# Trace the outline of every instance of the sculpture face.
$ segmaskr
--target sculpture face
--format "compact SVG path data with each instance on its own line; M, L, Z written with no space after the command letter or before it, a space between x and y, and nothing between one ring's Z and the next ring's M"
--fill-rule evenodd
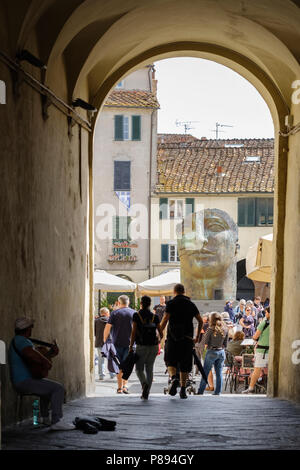
M195 214L193 218L189 216L185 219L183 229L182 238L178 240L178 246L181 265L181 269L187 273L194 279L209 279L221 276L233 262L236 254L237 234L237 229L234 223L225 212L215 209L206 209Z

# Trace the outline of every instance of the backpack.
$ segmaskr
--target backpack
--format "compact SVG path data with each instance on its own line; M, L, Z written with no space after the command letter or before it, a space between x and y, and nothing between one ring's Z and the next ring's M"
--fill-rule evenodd
M140 319L141 324L138 329L139 331L139 336L142 345L153 345L157 344L157 339L156 330L157 326L154 322L155 316L155 314L153 314L151 322L150 320L144 320L139 312L137 312Z

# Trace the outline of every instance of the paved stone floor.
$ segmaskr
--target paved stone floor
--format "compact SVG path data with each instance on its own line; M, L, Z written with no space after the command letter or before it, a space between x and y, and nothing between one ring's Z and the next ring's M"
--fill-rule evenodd
M167 384L162 358L158 358L152 393L148 402L143 402L140 398L140 387L134 373L129 383L130 395L117 395L115 380L110 379L96 382L96 392L94 396L70 402L65 406L65 421L70 422L78 415L100 416L118 421L115 432L100 432L96 435L86 435L76 430L64 432L49 432L47 428L34 429L29 421L20 426L6 430L3 437L3 448L9 450L43 449L50 450L68 449L87 450L128 450L161 449L170 450L183 449L187 450L210 449L300 449L300 407L286 401L270 399L262 395L246 396L225 394L219 397L208 394L203 396L189 396L187 400L163 395L163 387Z

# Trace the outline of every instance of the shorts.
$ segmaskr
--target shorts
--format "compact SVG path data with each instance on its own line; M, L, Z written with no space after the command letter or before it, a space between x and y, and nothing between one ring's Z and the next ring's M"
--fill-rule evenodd
M268 366L268 353L260 352L256 352L255 355L255 360L254 367L259 368L263 368ZM264 356L265 353L265 358Z
M164 358L167 367L172 367L179 368L180 372L184 372L187 373L191 372L193 364L193 353L194 343L191 339L186 339L178 341L171 340L170 338L167 338L165 349L165 354Z
M124 362L127 357L129 353L129 347L127 347L115 346L116 351L118 359L119 359L121 366L123 362Z

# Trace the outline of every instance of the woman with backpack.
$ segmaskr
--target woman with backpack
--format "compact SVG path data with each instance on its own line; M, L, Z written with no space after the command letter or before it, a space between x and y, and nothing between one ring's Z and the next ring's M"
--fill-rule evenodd
M151 302L151 298L147 296L143 296L141 299L141 309L133 315L133 319L131 337L129 352L133 351L133 344L136 343L136 353L137 357L136 368L136 372L142 386L142 394L141 398L147 400L149 395L153 379L153 372L154 362L158 353L159 345L158 347L159 339L157 334L157 330L161 338L163 337L163 333L161 329L158 315L151 312L150 308Z
M222 383L223 379L222 374L225 357L225 348L227 347L228 331L223 321L220 313L214 312L210 315L209 327L203 339L207 349L204 364L204 370L207 377L213 366L214 366L216 374L216 387L213 395L219 395L222 391ZM197 395L203 395L206 386L206 383L202 377Z

